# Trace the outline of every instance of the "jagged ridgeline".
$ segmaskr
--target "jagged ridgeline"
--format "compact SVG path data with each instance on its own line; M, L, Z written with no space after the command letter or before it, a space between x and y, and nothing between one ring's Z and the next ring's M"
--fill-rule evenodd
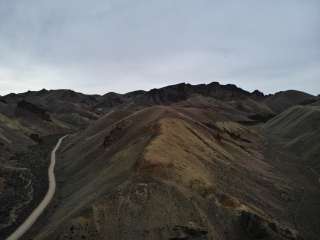
M234 85L222 85L215 83L198 85L180 84L147 91L137 91L124 94L108 93L104 95L87 95L67 90L45 90L8 95L0 98L0 239L4 239L17 228L39 203L48 189L47 173L51 152L58 138L69 133L58 151L55 172L57 187L54 198L46 211L27 233L24 239L142 239L218 239L222 240L263 239L298 239L315 240L319 238L320 162L320 120L319 98L299 91L286 91L266 96L261 91L248 92Z

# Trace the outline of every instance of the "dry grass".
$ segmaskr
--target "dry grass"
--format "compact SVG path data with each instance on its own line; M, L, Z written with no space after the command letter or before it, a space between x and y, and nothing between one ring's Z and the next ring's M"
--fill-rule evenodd
M208 189L212 189L214 184L213 179L207 168L207 161L214 158L216 154L210 146L214 144L211 140L208 139L199 132L195 133L190 131L191 127L190 124L180 119L170 118L165 118L160 121L159 135L152 141L146 149L144 155L144 160L141 167L165 178L174 179L182 183L186 186L199 191L204 192Z
M215 170L217 165L224 166L232 164L235 160L240 158L244 161L248 158L249 154L245 148L245 146L251 143L244 142L245 137L250 139L258 134L234 122L217 122L216 124L221 140L217 139L216 134L211 134L202 126L196 126L195 123L179 118L168 117L160 120L158 124L158 133L145 150L143 160L139 168L151 174L180 183L189 188L196 191L203 196L210 194L213 190L215 185ZM234 139L233 136L240 136Z

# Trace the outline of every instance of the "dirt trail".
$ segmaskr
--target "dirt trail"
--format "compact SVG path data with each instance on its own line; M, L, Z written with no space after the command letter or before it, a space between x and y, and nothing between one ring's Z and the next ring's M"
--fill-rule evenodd
M56 160L56 152L59 148L63 140L63 139L68 136L63 136L65 137L60 138L57 144L53 150L51 154L51 162L48 170L49 186L48 191L44 198L41 202L34 210L30 215L7 239L8 240L16 240L23 236L31 227L36 221L46 208L49 204L53 197L56 189L56 182L54 173L54 169Z

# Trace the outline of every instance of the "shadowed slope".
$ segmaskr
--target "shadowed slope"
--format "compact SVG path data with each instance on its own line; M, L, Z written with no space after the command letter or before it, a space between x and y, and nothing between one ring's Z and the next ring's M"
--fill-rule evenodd
M320 106L297 106L287 110L270 121L266 126L268 130L282 138L287 140L286 147L299 156L304 164L313 165L320 170L319 162L320 156Z
M286 173L295 184L296 198L300 200L295 204L295 210L294 217L296 225L305 238L314 240L318 239L320 234L318 213L320 212L320 204L319 206L320 193L320 106L296 106L287 110L271 120L265 126L265 130L271 144L269 150L270 154L274 156L274 164L285 173Z

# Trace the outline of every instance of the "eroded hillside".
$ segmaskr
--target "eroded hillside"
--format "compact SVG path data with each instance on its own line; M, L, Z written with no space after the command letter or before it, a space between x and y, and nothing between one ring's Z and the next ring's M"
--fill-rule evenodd
M56 210L49 217L49 223L37 235L36 239L194 239L299 239L299 234L292 220L291 211L287 205L294 187L288 178L269 161L265 159L266 144L264 136L259 129L242 125L236 122L227 111L216 115L216 122L203 115L196 115L193 109L173 106L169 107L160 106L147 108L118 118L113 118L117 113L112 113L83 132L68 139L60 154L62 160L57 173L61 177Z
M251 93L234 86L213 83L197 85L180 84L150 91L138 91L126 94L86 95L66 90L31 92L17 95L13 94L0 98L0 170L1 214L0 236L7 236L37 204L47 189L46 174L49 154L57 138L62 135L69 133L60 150L55 171L58 185L56 194L48 209L24 237L26 239L228 239L298 239L315 240L319 234L317 217L319 194L318 171L319 141L319 110L316 97L296 91L288 91L266 96L257 90Z

